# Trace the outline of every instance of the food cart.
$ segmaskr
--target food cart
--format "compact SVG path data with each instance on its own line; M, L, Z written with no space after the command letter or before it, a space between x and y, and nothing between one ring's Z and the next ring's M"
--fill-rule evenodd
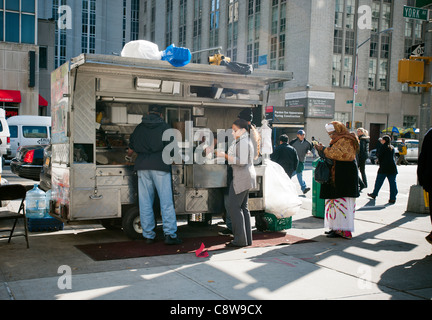
M52 73L52 197L50 215L66 223L99 221L105 226L120 220L125 233L132 238L139 238L141 231L139 219L137 177L132 164L127 162L125 158L130 136L148 110L149 105L156 104L164 106L164 119L182 134L178 142L180 150L197 146L197 142L186 140L187 123L193 123L193 130L206 127L214 133L218 129L229 128L243 108L257 108L264 119L269 84L292 80L292 73L272 70L255 70L251 75L243 75L232 72L227 67L196 64L190 64L181 68L172 67L169 62L101 55L82 54L59 68ZM224 212L223 190L227 185L227 166L216 164L197 165L184 160L184 163L172 165L173 192L176 214L181 215L206 214L220 214ZM249 204L252 211L263 211L263 168L257 165L258 188L250 191L251 197Z

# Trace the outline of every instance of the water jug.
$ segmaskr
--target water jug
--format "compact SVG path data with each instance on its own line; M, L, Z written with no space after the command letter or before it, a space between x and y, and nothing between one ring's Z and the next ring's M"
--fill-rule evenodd
M45 206L45 218L50 218L50 213L49 215L50 209L50 204L52 196L52 191L50 190L46 192L46 196L45 201L46 201Z
M37 184L35 184L33 189L27 192L26 197L26 214L27 218L44 218L46 210L46 196L45 192L39 189Z

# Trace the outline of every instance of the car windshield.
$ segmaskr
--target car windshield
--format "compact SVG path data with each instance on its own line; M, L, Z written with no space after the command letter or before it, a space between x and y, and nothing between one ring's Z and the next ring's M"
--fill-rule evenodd
M0 123L0 132L3 132L3 126L1 120Z
M37 126L24 126L23 129L23 136L26 138L48 138L48 132L47 127Z

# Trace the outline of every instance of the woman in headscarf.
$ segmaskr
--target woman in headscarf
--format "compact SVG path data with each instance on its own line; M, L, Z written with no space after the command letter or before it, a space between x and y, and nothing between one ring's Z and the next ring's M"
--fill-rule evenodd
M354 218L356 207L356 200L359 196L358 179L358 168L356 162L356 155L359 150L359 141L357 137L354 133L350 133L346 127L337 120L325 126L331 140L329 147L325 147L321 144L315 146L321 156L333 160L333 164L331 170L331 178L329 182L321 185L320 199L326 199L325 212L325 227L331 230L325 234L329 237L342 237L350 240L354 231Z
M381 143L381 147L377 150L377 155L379 166L378 174L376 179L375 186L373 193L367 195L374 200L377 196L386 178L389 182L390 188L390 195L389 204L393 204L396 202L396 198L398 191L396 182L396 178L398 173L397 166L395 160L395 148L391 144L391 140L390 136L386 135L382 137Z

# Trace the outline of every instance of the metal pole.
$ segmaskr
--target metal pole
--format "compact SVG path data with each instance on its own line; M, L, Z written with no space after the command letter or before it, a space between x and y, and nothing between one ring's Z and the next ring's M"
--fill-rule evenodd
M358 42L358 37L359 33L357 28L356 42L355 51L354 64L353 93L352 110L352 114L351 131L355 133L355 112L357 88L358 88L357 77L358 56L359 49Z

